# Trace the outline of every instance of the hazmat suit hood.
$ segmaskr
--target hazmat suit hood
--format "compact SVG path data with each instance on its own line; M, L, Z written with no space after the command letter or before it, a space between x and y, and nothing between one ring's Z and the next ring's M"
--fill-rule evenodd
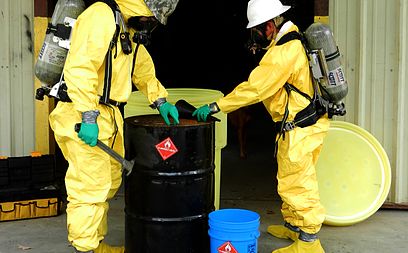
M153 16L162 24L166 26L168 17L173 13L179 1L180 0L116 0L123 14L126 21L131 17L136 16L144 16L148 17Z

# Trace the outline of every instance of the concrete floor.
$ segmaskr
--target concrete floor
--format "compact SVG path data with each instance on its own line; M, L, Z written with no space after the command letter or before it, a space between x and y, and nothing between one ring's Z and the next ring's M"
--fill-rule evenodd
M274 238L266 233L267 226L271 224L283 224L280 212L280 201L276 191L276 181L275 177L276 171L273 159L273 136L265 138L264 131L259 130L259 125L263 125L263 129L268 129L272 124L263 116L253 120L249 129L248 152L248 158L244 160L239 160L237 143L232 129L229 129L228 144L222 151L222 164L221 169L222 173L221 192L221 208L242 208L257 211L261 215L260 237L258 241L258 253L268 253L275 249L289 245L291 241ZM408 211L394 210L385 210L381 209L366 220L354 225L345 227L333 227L324 225L319 235L323 246L327 253L404 253L408 252ZM66 214L56 217L7 222L0 223L0 253L70 253L74 252L66 239ZM109 233L106 239L108 243L115 245L124 245L124 199L123 190L111 202L111 209L109 215ZM257 124L257 131L253 129Z

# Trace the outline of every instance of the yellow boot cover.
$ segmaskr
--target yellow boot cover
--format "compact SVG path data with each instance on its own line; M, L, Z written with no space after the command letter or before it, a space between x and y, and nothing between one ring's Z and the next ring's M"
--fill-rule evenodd
M278 249L272 252L273 253L323 253L325 252L320 243L319 239L312 242L307 242L300 240L296 240L294 243L287 247Z
M267 232L273 236L278 238L285 239L290 239L294 241L298 240L299 233L291 230L283 225L271 225L267 228Z
M117 247L109 246L109 245L102 242L101 242L98 247L98 248L94 250L94 253L124 253L124 247Z

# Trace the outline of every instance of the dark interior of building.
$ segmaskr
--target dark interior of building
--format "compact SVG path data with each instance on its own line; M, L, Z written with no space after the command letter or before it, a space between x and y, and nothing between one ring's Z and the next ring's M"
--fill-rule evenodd
M156 66L157 76L166 87L177 88L183 87L192 88L205 88L221 90L224 94L229 92L238 84L246 79L256 63L256 59L249 52L246 47L249 36L249 32L246 26L248 21L246 16L247 0L213 0L201 2L181 0L175 12L169 17L168 24L160 27L153 34L152 44L149 49ZM314 7L313 0L288 0L281 3L293 6L289 12L290 19L298 25L301 30L306 29L307 25L313 22L313 11Z

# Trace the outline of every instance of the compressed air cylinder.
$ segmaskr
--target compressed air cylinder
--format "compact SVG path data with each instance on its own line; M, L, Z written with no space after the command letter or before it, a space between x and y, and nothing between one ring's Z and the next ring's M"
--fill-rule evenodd
M327 82L320 82L323 89L322 91L322 95L324 98L337 104L341 103L341 100L345 98L348 92L348 86L344 71L341 62L340 58L340 54L337 46L332 32L328 26L324 24L318 23L314 23L308 27L305 32L305 36L310 50L316 50L323 49L323 50L327 64Z
M64 48L59 45L59 38L55 35L53 31L48 31L46 35L35 66L35 75L45 86L52 86L57 83L60 79L68 51L68 49ZM51 26L54 27L58 24L63 24L66 17L73 19L75 19L85 10L85 4L83 0L58 0L51 19Z

